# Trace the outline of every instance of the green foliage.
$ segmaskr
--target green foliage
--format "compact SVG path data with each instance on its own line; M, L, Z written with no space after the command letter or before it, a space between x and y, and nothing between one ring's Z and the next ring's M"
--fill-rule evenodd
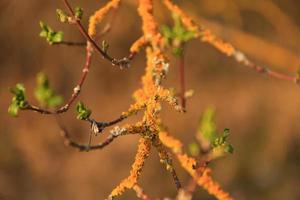
M89 118L92 112L91 111L91 110L86 107L82 102L78 102L76 106L77 115L77 119L84 120Z
M52 44L61 42L63 39L63 33L62 31L58 31L58 32L53 30L51 27L44 23L45 22L40 21L40 23L41 31L39 35L41 36L39 37L45 38L50 45L52 45Z
M66 14L63 10L59 9L56 9L57 16L60 21L60 22L64 23L68 22L69 17L68 14Z
M83 15L83 9L80 7L76 7L75 10L75 15L76 19L77 19L81 20Z
M108 42L105 40L103 40L101 44L101 48L103 52L107 53L109 46Z
M14 95L12 99L11 103L8 109L8 112L11 116L16 117L17 117L19 108L20 109L25 109L28 104L25 97L25 89L23 85L23 84L18 83L15 87L10 89L10 92Z
M186 29L183 25L181 20L179 16L175 15L173 15L174 25L173 27L170 27L166 25L163 25L161 28L162 33L166 41L168 46L172 47L172 53L176 56L181 56L183 52L183 44L192 39L195 37L195 33Z
M230 134L230 130L228 129L224 129L223 133L218 137L216 138L212 144L213 148L222 147L222 150L223 148L224 152L229 153L233 153L234 149L233 149L232 145L228 144L227 139Z
M227 140L230 134L230 130L228 129L224 129L223 133L221 133L218 137L217 131L217 127L215 121L215 109L211 107L210 107L205 110L205 111L201 119L198 134L200 134L198 138L200 138L202 145L206 143L211 151L212 159L218 158L223 156L227 153L231 153L232 154L234 150L231 144L228 143Z
M215 121L215 109L212 107L208 107L204 112L201 119L198 133L201 134L202 138L207 142L211 144L214 142L217 137L217 129Z
M49 81L47 76L45 74L41 73L40 72L37 76L37 86L35 90L35 96L41 105L44 106L55 107L61 104L63 100L61 96L55 94L53 90L50 87Z
M191 155L195 157L198 156L199 156L200 152L200 148L198 144L195 142L191 142L193 143L189 143L188 148Z

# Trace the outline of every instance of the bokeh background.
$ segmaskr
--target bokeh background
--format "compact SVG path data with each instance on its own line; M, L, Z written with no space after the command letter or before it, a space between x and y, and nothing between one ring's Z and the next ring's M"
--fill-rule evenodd
M7 111L11 96L7 90L20 81L26 85L28 100L35 102L33 95L36 74L41 71L49 75L52 85L57 92L68 98L81 72L85 57L85 49L80 47L50 46L42 39L38 37L40 20L44 21L57 30L64 30L66 40L84 41L75 27L59 23L56 19L55 9L64 7L60 0L0 0L0 172L0 199L48 200L53 199L104 199L119 182L128 175L136 151L138 136L129 136L118 139L107 148L101 151L82 153L64 145L55 121L52 116L43 116L30 112L21 112L17 119L8 116ZM231 129L232 133L230 140L235 148L235 154L211 163L214 178L237 199L300 199L300 120L300 88L293 83L276 80L260 74L237 63L233 60L221 54L212 47L197 40L188 43L186 51L186 67L187 87L195 90L195 96L188 101L187 114L179 114L167 105L164 105L163 118L170 131L187 145L194 140L200 116L207 106L214 105L217 111L217 123L220 131L226 127ZM300 0L193 0L185 1L181 0L176 2L199 23L211 28L216 34L230 42L258 63L291 75L295 74L300 64L300 12ZM142 52L134 60L130 69L121 71L95 55L90 73L79 99L85 102L93 111L93 115L96 119L106 121L115 118L133 102L131 93L140 86L140 78L144 71L145 57ZM141 23L136 10L136 1L125 0L118 13L113 29L104 39L109 42L111 54L119 57L126 56L131 43L141 35ZM154 149L152 154L147 162L140 180L141 184L151 197L174 197L176 193L172 178L159 163ZM74 107L66 114L61 116L61 120L68 128L74 137L82 142L87 142L89 126L75 119ZM108 1L95 1L74 0L70 3L83 7L85 11L84 25L87 25L87 16ZM171 67L165 86L178 88L176 61L172 59ZM161 24L170 23L170 15L158 0L155 15ZM189 177L175 160L179 177L185 185L189 182ZM199 187L193 199L214 199ZM133 191L128 191L119 199L137 199ZM139 119L140 114L123 123L130 123ZM105 136L94 137L94 142L101 141Z

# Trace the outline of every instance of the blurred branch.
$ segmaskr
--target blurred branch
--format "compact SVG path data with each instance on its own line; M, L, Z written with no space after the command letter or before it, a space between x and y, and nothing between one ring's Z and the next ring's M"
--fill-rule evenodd
M138 185L136 184L133 188L133 189L136 193L137 197L143 200L151 200L151 198L146 194L145 193L143 189Z
M230 43L225 41L216 35L209 29L202 25L204 24L196 25L194 22L181 8L176 5L170 0L164 0L164 3L171 12L175 13L181 17L184 25L191 31L194 31L198 38L203 42L210 44L220 52L225 55L233 58L238 62L250 68L251 68L260 73L266 74L271 77L279 79L293 82L299 84L299 73L294 76L287 75L279 72L274 71L271 69L257 64L246 56L243 52L237 49Z
M266 20L271 23L278 33L278 35L277 35L282 41L286 42L290 46L295 48L296 47L299 51L300 47L299 45L300 41L299 36L300 36L300 32L298 27L287 14L283 12L279 6L274 2L270 0L255 0L253 1L237 1L238 7L241 9L247 10L251 10L256 12L263 16Z
M216 34L221 35L226 39L231 42L237 47L250 56L262 61L277 68L278 69L282 69L286 68L294 72L296 71L300 63L300 57L293 52L275 43L270 42L266 39L258 37L240 30L224 26L220 23L199 17L199 14L195 11L195 7L191 3L187 2L184 5L193 19L197 22L200 22L215 32ZM286 65L288 67L282 67ZM257 50L260 49L260 51Z

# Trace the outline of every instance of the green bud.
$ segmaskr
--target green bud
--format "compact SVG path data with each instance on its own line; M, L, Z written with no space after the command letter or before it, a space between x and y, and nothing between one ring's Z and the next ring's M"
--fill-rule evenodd
M83 15L83 9L80 7L76 7L75 10L75 15L76 19L77 19L81 20Z
M107 53L109 46L109 45L106 40L103 40L101 46L102 51L106 53Z
M195 142L193 142L189 144L188 147L190 154L195 157L195 156L199 156L200 152L200 149L197 143Z
M50 88L50 84L47 76L43 73L39 73L37 76L37 86L35 90L35 96L36 98L42 106L56 107L57 106L61 104L63 100L61 96L55 94L53 90Z
M12 116L16 117L19 109L25 109L28 104L25 97L25 89L23 85L19 83L14 86L16 87L10 89L10 92L14 95L12 99L11 103L8 109L8 113Z
M204 112L200 121L199 129L198 133L201 134L201 138L202 138L208 142L210 143L214 142L217 137L217 129L215 121L215 109L212 107L208 107Z
M62 41L63 39L63 33L62 31L58 31L58 32L53 30L51 27L44 23L45 22L40 21L40 23L41 31L39 35L41 36L39 37L45 38L47 42L51 45L54 43L58 43Z
M85 120L89 118L91 114L92 113L90 109L86 108L86 107L82 102L78 102L76 106L77 115L77 119L81 120Z
M56 9L56 13L58 18L60 21L60 22L64 23L68 22L68 20L69 16L62 10L60 9Z

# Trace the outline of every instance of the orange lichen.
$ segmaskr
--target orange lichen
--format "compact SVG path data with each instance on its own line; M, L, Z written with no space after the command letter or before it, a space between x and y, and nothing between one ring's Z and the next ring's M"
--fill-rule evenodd
M145 45L147 42L145 38L144 37L140 37L139 39L134 42L130 48L130 52L135 54L139 52L144 45L145 47Z
M176 5L172 3L173 2L169 0L165 0L163 1L167 8L173 13L179 16L183 23L189 31L190 31L194 32L196 37L199 36L199 32L200 32L198 27L191 18Z
M169 10L173 13L181 17L182 22L188 30L194 32L195 36L196 37L200 37L201 41L206 42L210 44L220 51L228 56L232 56L235 52L235 48L229 43L225 42L212 33L209 29L207 29L202 26L198 27L190 17L177 6L178 5L173 4L171 0L164 0L164 3Z
M96 26L101 22L104 17L110 10L118 8L119 4L120 4L120 0L112 0L109 2L103 7L98 10L90 17L89 22L88 35L89 33L90 37L94 37L96 34Z
M203 166L201 170L197 169L199 170L194 169L197 163L195 159L188 156L187 154L183 153L183 149L182 148L183 146L181 142L168 134L167 132L163 131L159 134L160 139L164 145L171 149L172 151L177 157L182 166L193 178L197 183L200 186L218 199L223 200L232 200L232 198L228 193L223 190L222 189L220 185L211 178L210 174L211 170L208 168L204 167ZM198 172L200 171L201 173Z
M210 193L220 199L230 199L229 195L221 190L219 185L210 178L209 173L209 169L204 168L199 176L199 172L193 168L197 163L195 159L190 157L183 152L183 146L180 141L168 135L168 133L160 130L163 128L162 121L159 115L161 108L161 101L166 102L174 107L177 111L183 111L182 107L178 105L177 99L171 90L164 88L161 84L168 71L169 65L168 60L163 52L164 46L164 41L153 15L153 0L139 0L138 12L142 20L142 27L143 35L131 45L130 52L133 54L140 52L141 48L145 46L147 62L144 75L141 77L142 87L136 90L133 95L135 101L126 112L122 113L121 118L126 118L144 109L142 120L133 126L128 125L121 129L116 127L116 131L120 131L125 130L124 134L130 133L133 134L138 133L141 137L139 144L137 153L129 176L120 183L110 194L111 199L122 194L127 189L133 189L140 192L140 188L136 185L146 159L149 155L151 146L156 147L161 161L172 175L176 184L177 188L181 187L173 166L171 157L164 147L170 148L177 157L184 169L194 178L196 182ZM196 36L201 36L203 41L213 44L215 47L228 54L231 50L229 45L225 45L217 38L208 31L202 33L194 23L179 7L175 5L169 0L163 1L169 9L180 17L187 29L194 32ZM120 2L119 0L112 0L104 7L99 10L90 18L89 30L89 34L92 38L96 33L96 26L111 9L117 8Z
M151 148L151 143L149 140L142 138L139 140L139 144L137 154L136 153L135 161L132 166L129 177L128 177L125 179L111 192L110 197L111 199L115 197L120 195L127 189L133 188L134 184L135 186L137 182L142 170L143 165L144 167L145 160L149 155Z
M201 40L204 42L210 43L212 45L220 51L228 56L232 56L234 54L235 50L233 46L229 43L225 42L212 33L210 30L206 29L201 34Z
M206 190L211 194L215 196L217 199L222 200L233 200L233 198L227 192L223 191L221 187L217 182L212 179L210 175L211 171L211 169L207 168L205 168L201 176L197 176L199 175L197 173L191 174L194 179L197 183L199 185Z

